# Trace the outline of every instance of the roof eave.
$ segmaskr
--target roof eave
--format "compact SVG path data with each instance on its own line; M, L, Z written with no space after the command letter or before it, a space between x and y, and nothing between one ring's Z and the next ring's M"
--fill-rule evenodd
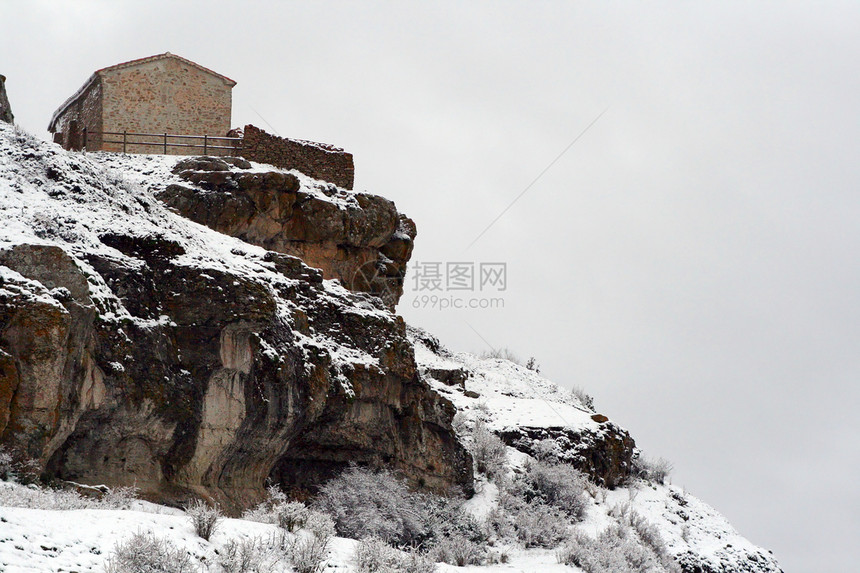
M55 133L56 128L56 124L60 117L72 104L76 102L99 77L99 72L96 72L91 75L89 79L53 113L47 130L51 133Z

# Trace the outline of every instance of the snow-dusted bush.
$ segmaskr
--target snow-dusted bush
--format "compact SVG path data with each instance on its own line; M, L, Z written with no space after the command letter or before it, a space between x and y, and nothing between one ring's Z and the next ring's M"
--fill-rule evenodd
M501 348L493 349L489 351L485 351L480 354L480 358L485 359L499 359L508 361L519 365L523 365L521 359L507 347L503 347Z
M9 449L0 445L0 480L5 481L13 481L24 484L36 483L40 477L40 466L37 462L18 451Z
M220 510L217 506L211 507L203 501L198 499L186 506L185 510L196 534L203 539L208 541L223 520L223 516Z
M6 447L0 446L0 480L6 481L12 479L14 475L14 468L12 454L4 448Z
M478 471L493 479L504 475L506 468L507 453L505 444L501 439L488 429L482 421L478 420L475 425L469 450L473 457Z
M433 573L436 565L432 559L415 548L407 547L400 550L394 548L379 538L370 537L362 540L356 545L353 560L360 573Z
M356 546L353 559L360 573L386 573L400 570L401 553L381 539L376 537L368 537L360 541Z
M532 448L533 456L537 459L543 461L553 461L558 460L559 456L562 452L561 448L557 441L550 438L546 438L533 443Z
M108 490L101 500L101 505L107 508L114 509L129 509L133 501L136 500L139 492L138 488L129 486L120 486Z
M100 507L100 501L90 498L86 498L73 491L48 489L39 488L33 485L25 486L15 483L0 483L0 506L34 509L65 510L95 508Z
M580 404L592 412L595 412L594 400L592 396L587 393L584 389L578 386L573 386L571 389L571 395L580 402Z
M304 529L300 530L287 544L287 553L296 573L320 573L324 570L331 540L335 532L335 526L331 517L317 511L312 511L308 513Z
M187 552L173 545L169 540L157 537L150 533L137 532L128 539L117 543L112 553L108 558L105 568L106 573L192 573L196 568Z
M417 544L431 535L423 516L422 496L410 492L404 483L385 470L376 471L352 465L342 473L325 484L314 504L315 508L331 516L334 520L337 532L342 536L356 539L368 536L375 536L390 543L403 544Z
M575 520L580 520L584 517L588 504L588 498L586 493L587 481L586 476L569 464L539 460L527 462L523 472L514 480L512 491L527 502L531 502L536 500L554 507L560 510Z
M564 547L557 552L557 557L560 563L579 567L587 573L603 573L607 571L623 571L633 573L680 573L681 569L668 553L656 527L651 525L627 504L614 508L609 514L618 521L600 533L596 539L577 531Z
M245 511L242 517L247 520L265 523L275 524L287 531L292 532L304 526L309 511L304 503L288 500L287 495L276 486L270 486L267 491L269 496L264 501L253 508Z
M440 539L432 549L430 554L434 560L457 566L478 565L482 563L485 557L486 551L485 547L462 535L455 535Z
M654 460L646 458L641 455L633 459L633 473L638 477L654 483L665 484L673 468L672 463L663 458L658 458Z
M539 501L525 502L519 501L516 505L510 504L506 508L510 515L517 539L527 547L555 548L568 536L568 523L563 514L556 509Z
M273 547L259 538L253 537L239 540L230 540L223 547L219 553L217 561L222 573L267 573L273 569Z

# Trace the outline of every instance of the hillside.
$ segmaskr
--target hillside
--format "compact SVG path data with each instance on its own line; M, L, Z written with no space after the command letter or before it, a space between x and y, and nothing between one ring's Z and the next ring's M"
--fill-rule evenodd
M179 507L199 498L218 503L233 517L265 500L267 481L324 512L322 485L352 466L389 469L422 495L403 497L417 513L420 546L432 551L421 559L453 561L441 548L469 547L475 571L609 570L618 559L641 559L636 571L779 572L775 558L743 538L714 510L648 469L628 432L587 402L516 363L448 351L428 333L408 327L392 310L415 233L413 225L386 199L341 189L264 165L191 160L172 157L69 153L0 122L0 445L46 483L102 498L102 502L11 483L0 484L0 560L8 570L100 571L117 543L142 530L170 539L200 568L229 571L222 558L240 539L315 539L320 530L283 533L277 525L229 518L208 542L196 537ZM329 512L340 535L327 542L327 567L360 571L342 514ZM119 499L80 484L134 487L143 500ZM380 272L361 284L348 279L367 264ZM456 490L468 497L461 504L434 495ZM292 552L288 563L262 570L291 570L299 563ZM565 495L554 499L547 482ZM367 532L379 520L367 517ZM460 569L439 563L438 571Z

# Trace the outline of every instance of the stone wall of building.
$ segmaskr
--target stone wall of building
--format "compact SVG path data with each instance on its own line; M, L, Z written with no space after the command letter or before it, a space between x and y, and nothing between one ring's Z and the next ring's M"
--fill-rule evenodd
M67 149L80 150L86 146L90 149L98 149L102 138L97 134L92 136L89 132L102 132L102 105L101 101L102 87L98 76L93 76L74 100L57 119L53 140Z
M247 125L244 129L243 139L241 145L241 155L249 160L272 165L286 169L294 169L311 177L333 183L342 188L352 190L354 182L354 169L353 156L342 149L323 144L274 136L252 125Z
M174 58L162 58L125 67L101 71L103 87L102 108L104 131L113 132L224 136L230 128L232 99L231 88L224 79ZM162 145L134 145L127 148L129 153L164 153ZM167 154L192 155L203 155L203 149L168 147ZM202 140L185 140L169 139L169 143L202 144ZM122 151L122 144L105 144L103 150ZM154 138L128 137L131 142L152 141ZM116 136L108 136L112 139L122 139Z

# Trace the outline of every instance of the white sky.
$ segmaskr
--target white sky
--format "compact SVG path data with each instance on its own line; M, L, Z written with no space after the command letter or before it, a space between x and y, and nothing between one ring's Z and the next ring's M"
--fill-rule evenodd
M336 144L355 154L357 187L390 198L419 225L415 262L506 261L509 281L504 310L441 311L411 307L421 293L408 289L400 309L408 321L427 327L455 349L484 351L482 339L538 360L547 376L564 385L578 384L594 395L599 409L629 429L646 453L674 461L674 481L719 509L751 540L774 551L787 572L853 572L860 529L860 423L855 411L860 401L860 269L857 262L860 245L860 163L856 159L860 137L860 5L854 2L662 3L560 2L223 2L1 1L0 66L18 124L43 137L52 111L100 67L169 50L235 79L233 123L272 126L279 134ZM465 247L604 109L606 113L471 249Z

